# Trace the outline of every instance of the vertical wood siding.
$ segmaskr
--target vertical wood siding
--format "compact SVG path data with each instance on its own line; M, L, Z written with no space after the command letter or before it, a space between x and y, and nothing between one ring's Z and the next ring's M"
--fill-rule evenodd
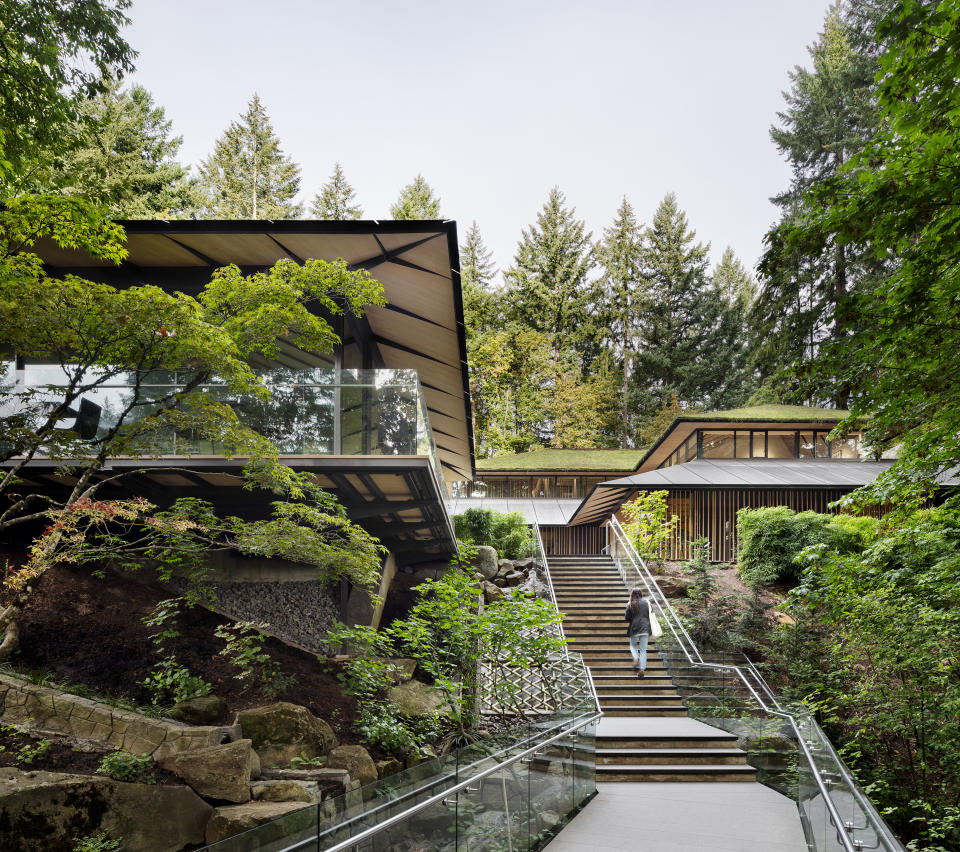
M600 554L606 543L606 533L604 526L583 525L581 526L541 526L540 530L546 555Z

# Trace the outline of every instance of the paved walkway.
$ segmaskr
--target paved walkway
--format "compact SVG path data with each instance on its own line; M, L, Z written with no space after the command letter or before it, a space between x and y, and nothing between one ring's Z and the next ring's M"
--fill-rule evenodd
M796 805L792 800L759 783L723 782L624 783L598 783L598 794L546 848L551 852L808 852ZM717 732L715 728L688 718L606 718L599 722L598 735L623 736L650 734L683 736Z

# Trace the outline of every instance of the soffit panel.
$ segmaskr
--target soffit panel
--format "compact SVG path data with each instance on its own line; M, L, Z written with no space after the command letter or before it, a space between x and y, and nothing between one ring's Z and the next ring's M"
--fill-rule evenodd
M292 252L302 259L315 258L331 261L341 258L349 264L360 262L382 253L380 247L372 235L368 234L317 234L271 233L271 236Z
M444 242L443 236L446 232L434 230L428 230L423 232L411 233L378 233L377 235L384 248L389 252L410 244L434 237L439 242Z
M388 303L393 306L444 328L455 329L456 318L450 277L445 278L397 264L386 262L373 267L370 272L383 286Z
M128 261L138 266L157 267L207 267L208 263L189 250L163 234L127 234Z
M451 276L450 260L445 239L441 236L401 253L400 257L404 260L430 271L438 276L449 280Z
M406 347L431 358L448 363L459 363L459 343L456 333L451 330L402 313L394 312L371 305L364 313L371 328L377 336L400 346Z
M291 257L265 234L196 234L181 234L173 237L176 241L199 252L215 261L219 265L235 264L239 266L272 266L278 259Z

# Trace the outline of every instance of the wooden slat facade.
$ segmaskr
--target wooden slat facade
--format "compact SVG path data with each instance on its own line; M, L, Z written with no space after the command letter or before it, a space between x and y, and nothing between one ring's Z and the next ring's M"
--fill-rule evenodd
M606 532L605 527L597 525L565 526L540 526L540 531L546 555L601 554L606 544Z
M674 560L688 560L693 558L691 543L700 538L709 538L711 546L711 560L719 562L736 560L737 545L736 534L736 512L742 508L751 508L785 506L796 511L814 511L820 513L832 513L836 511L829 508L830 503L849 493L850 489L818 489L804 488L782 489L748 488L738 489L668 489L667 502L670 516L678 519L669 548L662 554L663 558ZM878 518L882 513L882 507L871 507L866 513Z

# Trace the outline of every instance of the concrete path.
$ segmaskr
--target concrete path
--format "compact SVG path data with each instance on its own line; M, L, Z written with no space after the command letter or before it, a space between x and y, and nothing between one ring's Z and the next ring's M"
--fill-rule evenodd
M551 852L808 852L797 808L792 800L761 784L752 782L708 782L597 783L598 794L546 848ZM598 724L597 737L634 736L706 737L726 732L687 717L603 717Z
M545 848L550 852L808 852L796 806L790 799L758 783L697 782L693 783L617 783L597 784L598 794Z

